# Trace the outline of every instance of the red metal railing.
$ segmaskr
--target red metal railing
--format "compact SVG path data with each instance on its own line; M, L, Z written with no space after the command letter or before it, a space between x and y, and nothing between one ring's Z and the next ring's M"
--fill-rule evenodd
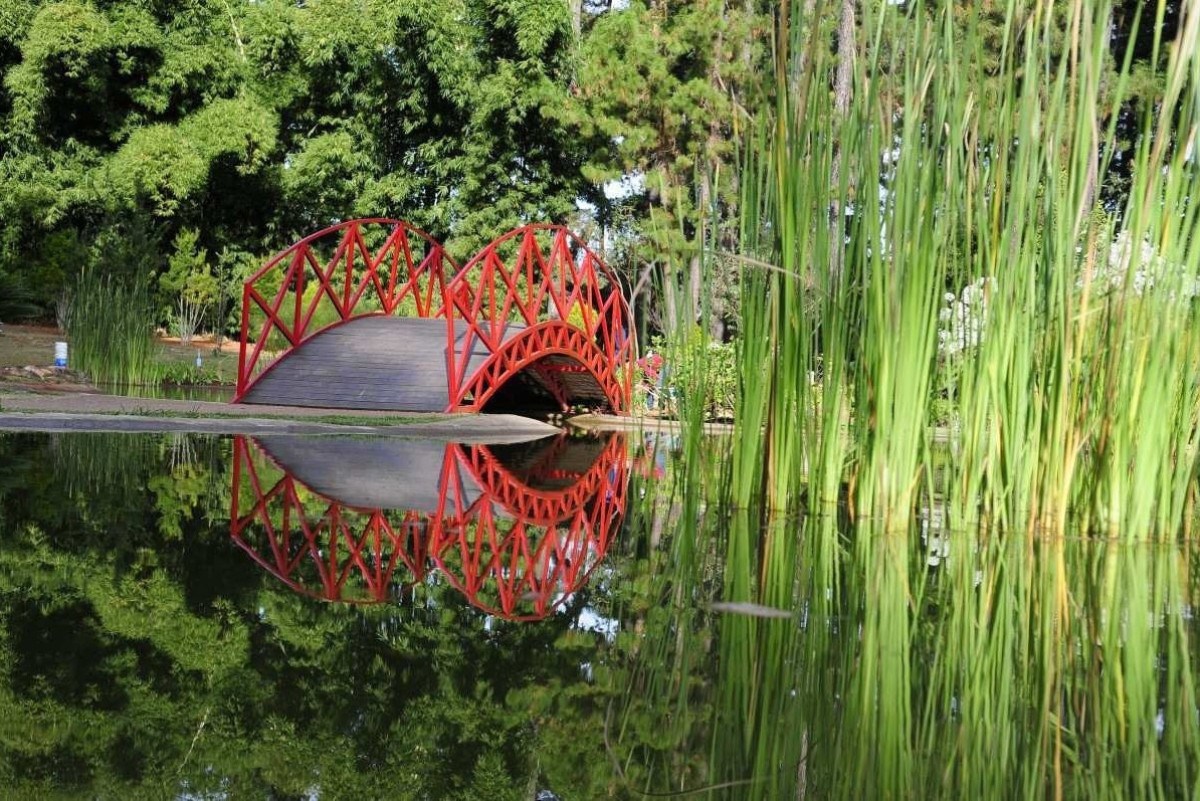
M525 371L532 375L564 409L569 404L577 375L616 412L629 409L635 356L632 321L620 280L580 239L560 225L528 225L505 234L485 247L461 271L433 238L401 220L373 219L350 221L313 234L276 256L244 283L236 403L279 358L322 331L359 316L400 314L447 319L447 411L479 411L506 381Z
M554 395L557 381L547 375L556 371L589 374L615 412L629 409L635 350L632 321L619 278L577 237L562 226L539 224L515 229L487 245L447 284L447 302L450 409L477 412L508 379L533 366ZM546 363L551 354L569 357L573 363ZM482 350L487 355L482 365L472 366Z
M279 354L295 348L322 330L353 318L373 314L395 314L405 311L416 317L443 317L447 266L452 274L458 269L439 244L428 235L404 221L378 218L349 221L315 233L275 256L245 282L243 289L240 348L236 403Z

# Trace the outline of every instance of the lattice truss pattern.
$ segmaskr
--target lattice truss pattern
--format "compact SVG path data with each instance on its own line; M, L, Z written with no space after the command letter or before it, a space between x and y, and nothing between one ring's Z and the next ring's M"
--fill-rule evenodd
M401 220L366 219L347 222L310 235L271 259L244 283L237 397L241 397L271 363L329 327L362 316L376 314L444 318L446 273L457 273L457 266L445 253L443 247L425 233Z
M508 620L536 620L548 616L586 583L621 527L630 470L624 438L613 436L585 470L559 465L553 445L522 478L503 465L487 446L447 445L440 477L436 511L352 507L314 491L273 460L253 438L239 436L234 441L232 539L261 566L296 592L335 602L378 603L398 598L436 571L482 611Z
M371 314L446 319L446 411L479 411L506 384L519 374L533 379L564 410L574 401L601 403L618 412L629 409L636 351L629 308L619 279L584 242L560 225L529 225L513 230L490 243L461 269L430 236L401 220L371 219L346 222L307 237L275 257L244 283L237 399L241 400L269 367L326 329Z
M447 286L447 318L465 323L468 332L455 350L450 375L451 404L454 408L478 410L512 376L530 368L559 402L593 387L615 410L628 409L634 359L629 311L618 279L584 242L561 226L533 225L514 230L492 242L470 261ZM471 372L468 363L476 343L481 343L491 355L482 366ZM510 326L526 327L516 338L510 338Z

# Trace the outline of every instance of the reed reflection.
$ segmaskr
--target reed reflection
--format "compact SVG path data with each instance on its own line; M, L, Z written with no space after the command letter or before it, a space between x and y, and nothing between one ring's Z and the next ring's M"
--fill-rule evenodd
M381 439L270 437L236 437L233 451L231 536L261 566L296 591L332 602L377 603L403 599L414 585L437 571L477 608L507 620L539 620L553 613L569 596L585 585L619 530L625 510L629 465L623 435L596 439L561 436L530 445L474 445Z

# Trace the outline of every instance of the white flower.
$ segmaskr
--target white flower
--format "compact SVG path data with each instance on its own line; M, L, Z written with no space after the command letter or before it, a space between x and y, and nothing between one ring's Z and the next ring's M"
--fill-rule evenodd
M1095 291L1101 295L1121 290L1129 276L1131 289L1136 296L1141 297L1159 287L1165 287L1170 299L1190 300L1200 295L1200 281L1180 264L1169 261L1159 255L1153 245L1144 238L1135 250L1128 230L1122 230L1110 243L1107 261L1094 267L1091 277ZM1082 287L1086 276L1081 275L1076 286Z
M962 289L959 296L949 292L944 295L946 304L939 311L938 351L944 356L953 356L965 350L978 347L982 341L988 313L988 295L992 287L992 278L980 278Z

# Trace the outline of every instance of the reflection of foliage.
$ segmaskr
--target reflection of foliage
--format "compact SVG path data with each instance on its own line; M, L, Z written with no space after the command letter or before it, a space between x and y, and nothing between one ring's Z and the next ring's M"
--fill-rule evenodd
M577 592L564 612L535 627L490 623L442 579L418 584L399 606L349 607L325 604L293 594L256 566L228 541L228 442L214 438L179 439L101 435L0 437L0 632L0 782L15 795L157 798L183 791L243 797L298 796L320 787L323 798L524 798L550 780L560 793L583 784L603 793L610 770L600 747L600 719L608 690L588 683L581 665L595 653L599 635L569 629L588 597ZM560 750L576 761L570 772L557 768Z
M159 527L163 535L175 539L182 538L182 521L192 516L207 498L211 497L212 483L210 474L205 467L194 463L180 463L172 466L167 474L158 474L148 480L146 486L155 496L155 505L159 515Z
M655 460L636 453L626 527L589 583L542 624L517 625L485 617L438 573L404 590L399 603L357 607L326 604L292 593L228 542L228 442L218 439L0 435L0 783L9 797L163 798L173 796L371 798L526 799L543 787L564 798L639 798L709 788L714 799L829 797L905 798L927 789L933 796L987 798L1060 786L1064 797L1187 797L1196 780L1195 633L1188 611L1197 578L1195 546L1127 549L1076 540L997 543L950 531L935 567L920 540L817 514L763 525L756 511L721 509L720 498L721 445L687 436L661 481L649 481ZM168 488L177 469L183 478L170 516L153 484ZM1060 738L1067 769L1060 770L1046 744ZM584 630L585 611L602 622Z
M0 783L30 797L76 796L161 798L183 791L243 797L297 797L320 787L323 798L528 799L532 788L548 788L563 798L634 798L637 790L666 791L705 783L713 713L712 673L717 652L703 607L719 585L715 550L679 527L682 508L636 480L629 497L640 498L627 531L654 532L653 538L619 536L589 585L568 597L561 612L530 626L486 618L438 573L405 590L398 604L355 606L328 605L290 592L228 542L229 445L218 438L0 436L0 602ZM584 609L613 617L608 635L576 626Z

